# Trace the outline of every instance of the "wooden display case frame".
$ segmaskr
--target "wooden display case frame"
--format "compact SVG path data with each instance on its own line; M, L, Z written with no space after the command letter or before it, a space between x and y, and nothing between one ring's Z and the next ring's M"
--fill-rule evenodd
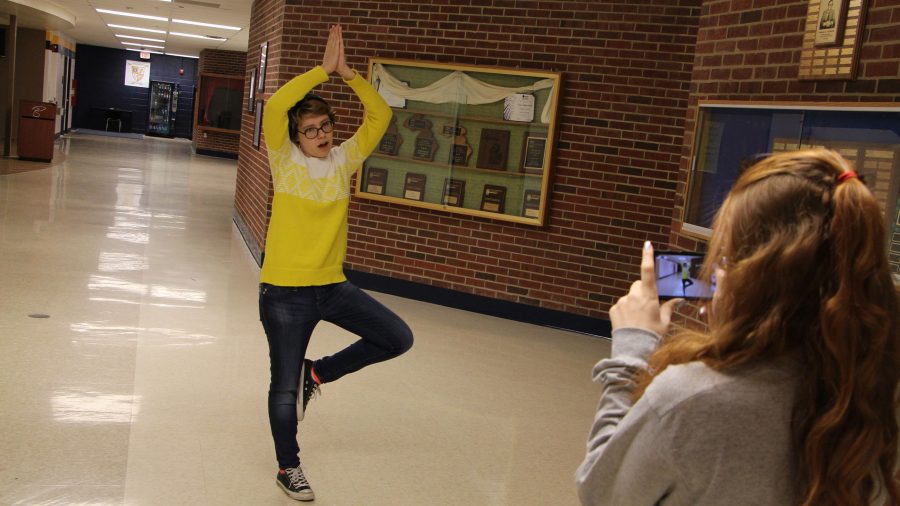
M204 72L199 74L198 79L198 84L195 94L195 104L193 116L194 131L202 131L216 132L234 135L240 135L243 109L243 100L244 76L236 75L209 73ZM237 127L233 128L222 128L206 124L201 117L202 102L205 98L207 93L213 88L207 85L211 82L228 83L228 88L242 90L242 99L237 106L232 108L236 116Z
M498 220L540 226L545 224L548 212L553 150L557 133L557 112L562 76L557 72L448 64L397 59L371 58L368 67L368 78L393 107L394 122L386 136L392 136L371 154L356 179L355 197ZM471 103L461 86L450 87L457 96L439 104L445 94L443 88L427 97L393 95L378 78L386 73L415 92L461 74L464 79L512 90L525 90L508 94L522 96L476 104ZM408 173L425 175L425 189L419 201L403 197ZM505 188L505 205L485 206L482 201L485 189ZM450 180L462 181L461 202L448 203L445 183ZM370 168L378 181L371 186L381 193L366 191ZM532 121L527 121L530 106L533 110ZM482 139L490 139L489 146L481 146ZM485 209L501 209L494 213Z

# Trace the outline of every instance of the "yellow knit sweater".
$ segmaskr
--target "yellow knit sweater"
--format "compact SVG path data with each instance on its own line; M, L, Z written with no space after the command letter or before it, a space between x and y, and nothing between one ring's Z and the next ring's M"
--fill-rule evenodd
M392 112L380 95L358 73L347 83L359 97L365 109L362 125L352 137L331 151L325 159L307 157L288 136L288 110L315 86L328 80L330 76L318 66L286 83L271 97L264 108L263 126L274 187L272 210L265 246L265 253L260 282L281 286L316 286L340 282L346 280L342 268L347 246L347 220L351 177L377 145L387 128Z

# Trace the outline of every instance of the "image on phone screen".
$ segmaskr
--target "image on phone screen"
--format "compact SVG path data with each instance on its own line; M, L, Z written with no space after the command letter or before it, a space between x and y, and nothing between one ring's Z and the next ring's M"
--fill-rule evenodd
M699 279L704 257L703 253L660 251L655 253L656 283L660 299L668 299L677 297L691 299L711 299L715 290L715 279L708 281Z

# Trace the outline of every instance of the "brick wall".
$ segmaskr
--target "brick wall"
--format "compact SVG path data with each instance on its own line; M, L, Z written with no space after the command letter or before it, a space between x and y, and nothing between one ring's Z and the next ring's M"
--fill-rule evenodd
M700 0L574 1L450 0L440 3L384 0L380 2L334 1L311 8L298 1L256 0L252 14L248 65L254 65L260 41L269 40L268 94L291 77L319 63L330 23L343 23L350 66L365 72L369 57L404 58L426 61L558 71L563 73L558 142L555 150L548 225L540 228L356 199L351 204L348 268L429 285L603 319L611 303L626 290L634 276L643 240L665 243L669 238L685 121ZM263 244L271 184L263 153L249 147L246 116L239 165L236 211L252 249ZM337 139L346 139L358 125L362 109L347 88L334 79L319 89L335 108L341 120Z
M247 53L234 51L203 49L200 54L198 65L198 72L226 75L243 76L245 72L245 66L247 58ZM239 150L240 136L221 132L198 130L194 132L193 141L195 149L227 154L237 154ZM245 102L247 94L249 84L245 84Z
M256 149L252 143L255 126L255 116L247 110L251 70L260 66L260 46L264 41L268 44L267 55L264 93L256 92L253 100L264 100L290 77L281 78L282 61L287 55L282 54L281 45L283 22L284 0L255 0L253 4L246 62L244 103L236 182L234 219L255 258L259 261L264 244L273 193L264 136L260 133L260 145Z
M869 0L859 52L859 62L856 80L836 80L802 81L797 79L808 0L720 0L705 2L701 14L685 133L671 242L679 248L690 249L703 248L705 241L681 233L685 192L700 100L839 102L900 102L900 3L896 0Z

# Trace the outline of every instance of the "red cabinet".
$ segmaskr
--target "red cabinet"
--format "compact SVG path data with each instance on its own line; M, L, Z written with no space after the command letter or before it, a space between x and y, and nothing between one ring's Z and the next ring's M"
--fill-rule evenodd
M53 153L55 130L55 121L57 109L55 104L26 100L20 100L17 151L19 159L35 160L49 162L53 159Z

